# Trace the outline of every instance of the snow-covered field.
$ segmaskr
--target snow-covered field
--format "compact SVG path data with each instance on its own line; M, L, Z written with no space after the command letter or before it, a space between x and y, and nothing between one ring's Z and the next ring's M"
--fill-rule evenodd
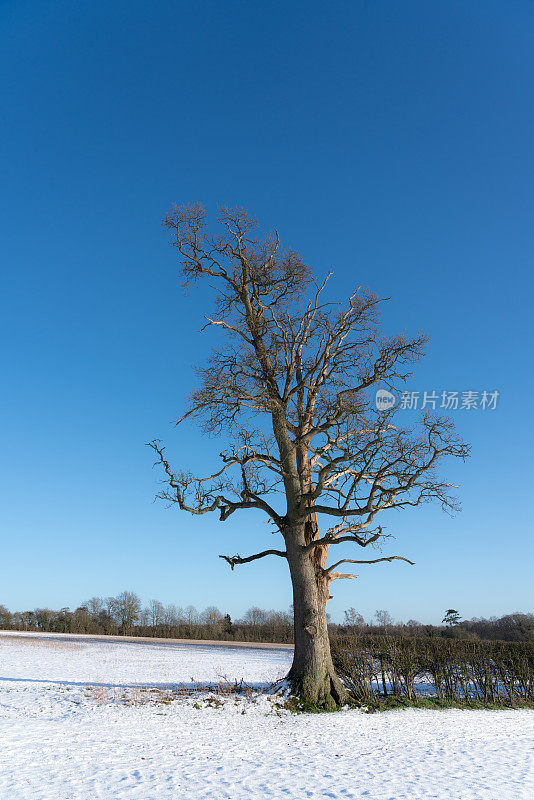
M309 798L366 798L370 800L433 798L448 800L531 800L534 796L533 744L534 711L439 711L405 710L369 715L354 711L320 715L277 714L270 699L237 700L231 697L216 708L172 688L180 683L244 680L251 684L267 683L283 675L291 658L291 651L219 647L77 641L1 635L0 640L0 800L246 800L302 800Z

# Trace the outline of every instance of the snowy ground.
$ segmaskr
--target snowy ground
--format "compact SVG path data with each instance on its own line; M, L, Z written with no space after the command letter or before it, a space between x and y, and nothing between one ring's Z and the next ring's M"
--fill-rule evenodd
M443 800L528 800L534 797L533 743L534 711L437 711L405 710L369 715L354 711L325 715L294 715L274 712L272 700L242 701L229 698L219 707L210 707L196 697L175 692L172 687L184 681L215 682L221 677L257 684L278 678L286 669L292 653L280 650L234 649L227 647L149 645L31 638L0 636L0 800L267 800L322 798L385 800L436 798Z

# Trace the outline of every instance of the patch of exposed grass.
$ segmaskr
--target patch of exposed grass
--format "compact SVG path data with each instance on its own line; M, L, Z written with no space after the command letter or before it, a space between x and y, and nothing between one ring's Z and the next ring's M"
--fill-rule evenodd
M534 708L534 703L527 701L517 701L512 704L503 702L499 703L482 702L474 699L470 700L455 700L440 698L433 696L411 700L405 697L392 696L388 696L371 701L367 704L369 713L379 712L397 709L408 708L435 710L443 710L453 708L467 710L493 710Z
M317 714L322 713L334 713L352 708L357 709L364 713L374 713L407 708L434 710L444 710L453 708L467 710L493 710L516 709L534 709L534 702L524 701L516 701L512 704L503 702L497 703L484 702L475 700L464 701L447 699L430 696L411 700L402 696L389 696L370 700L365 703L353 702L341 708L327 709L323 707L318 707L294 696L285 700L282 705L284 709L296 714L307 713Z

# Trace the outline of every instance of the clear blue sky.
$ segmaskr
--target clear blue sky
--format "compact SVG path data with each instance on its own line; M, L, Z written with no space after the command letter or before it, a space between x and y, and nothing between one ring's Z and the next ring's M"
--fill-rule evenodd
M467 617L532 609L532 337L534 169L534 3L526 0L293 2L235 2L156 0L6 0L0 5L2 333L1 602L12 608L75 606L91 595L134 589L146 600L217 606L237 617L252 603L282 609L290 604L289 580L283 563L265 560L230 572L217 553L247 553L274 542L255 515L219 524L215 518L194 519L151 502L158 482L146 440L165 437L175 463L195 468L210 462L221 442L204 441L197 429L172 429L194 380L191 366L206 355L210 343L199 331L207 302L203 290L183 297L173 255L159 221L173 202L201 200L214 212L216 201L245 206L303 254L320 276L334 266L333 294L343 297L358 283L390 298L383 320L387 331L424 329L432 340L411 387L420 390L500 391L497 410L455 412L454 419L474 450L468 465L453 464L446 475L459 484L464 511L451 521L437 508L408 512L389 523L398 539L387 548L417 562L361 568L359 581L334 583L333 618L352 605L366 616L383 607L399 618L437 622L451 605Z

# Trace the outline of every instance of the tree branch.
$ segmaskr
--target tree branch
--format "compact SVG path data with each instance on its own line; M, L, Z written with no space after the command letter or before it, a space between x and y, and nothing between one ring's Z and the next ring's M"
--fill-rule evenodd
M367 539L363 539L356 535L344 536L340 536L336 538L332 536L327 536L314 540L303 547L304 552L308 552L317 547L332 545L349 542L365 547L374 542L382 536L382 530L380 527L379 532Z
M389 557L382 557L377 559L369 560L342 559L337 562L325 570L326 574L330 574L335 568L344 563L359 564L372 564L385 561L390 562L394 560L402 560L412 565L416 563L404 557L396 556L391 556Z
M246 557L242 557L238 555L232 556L219 555L220 558L226 561L230 566L233 571L235 566L246 563L271 555L276 555L280 557L287 558L287 553L283 551L271 549Z

